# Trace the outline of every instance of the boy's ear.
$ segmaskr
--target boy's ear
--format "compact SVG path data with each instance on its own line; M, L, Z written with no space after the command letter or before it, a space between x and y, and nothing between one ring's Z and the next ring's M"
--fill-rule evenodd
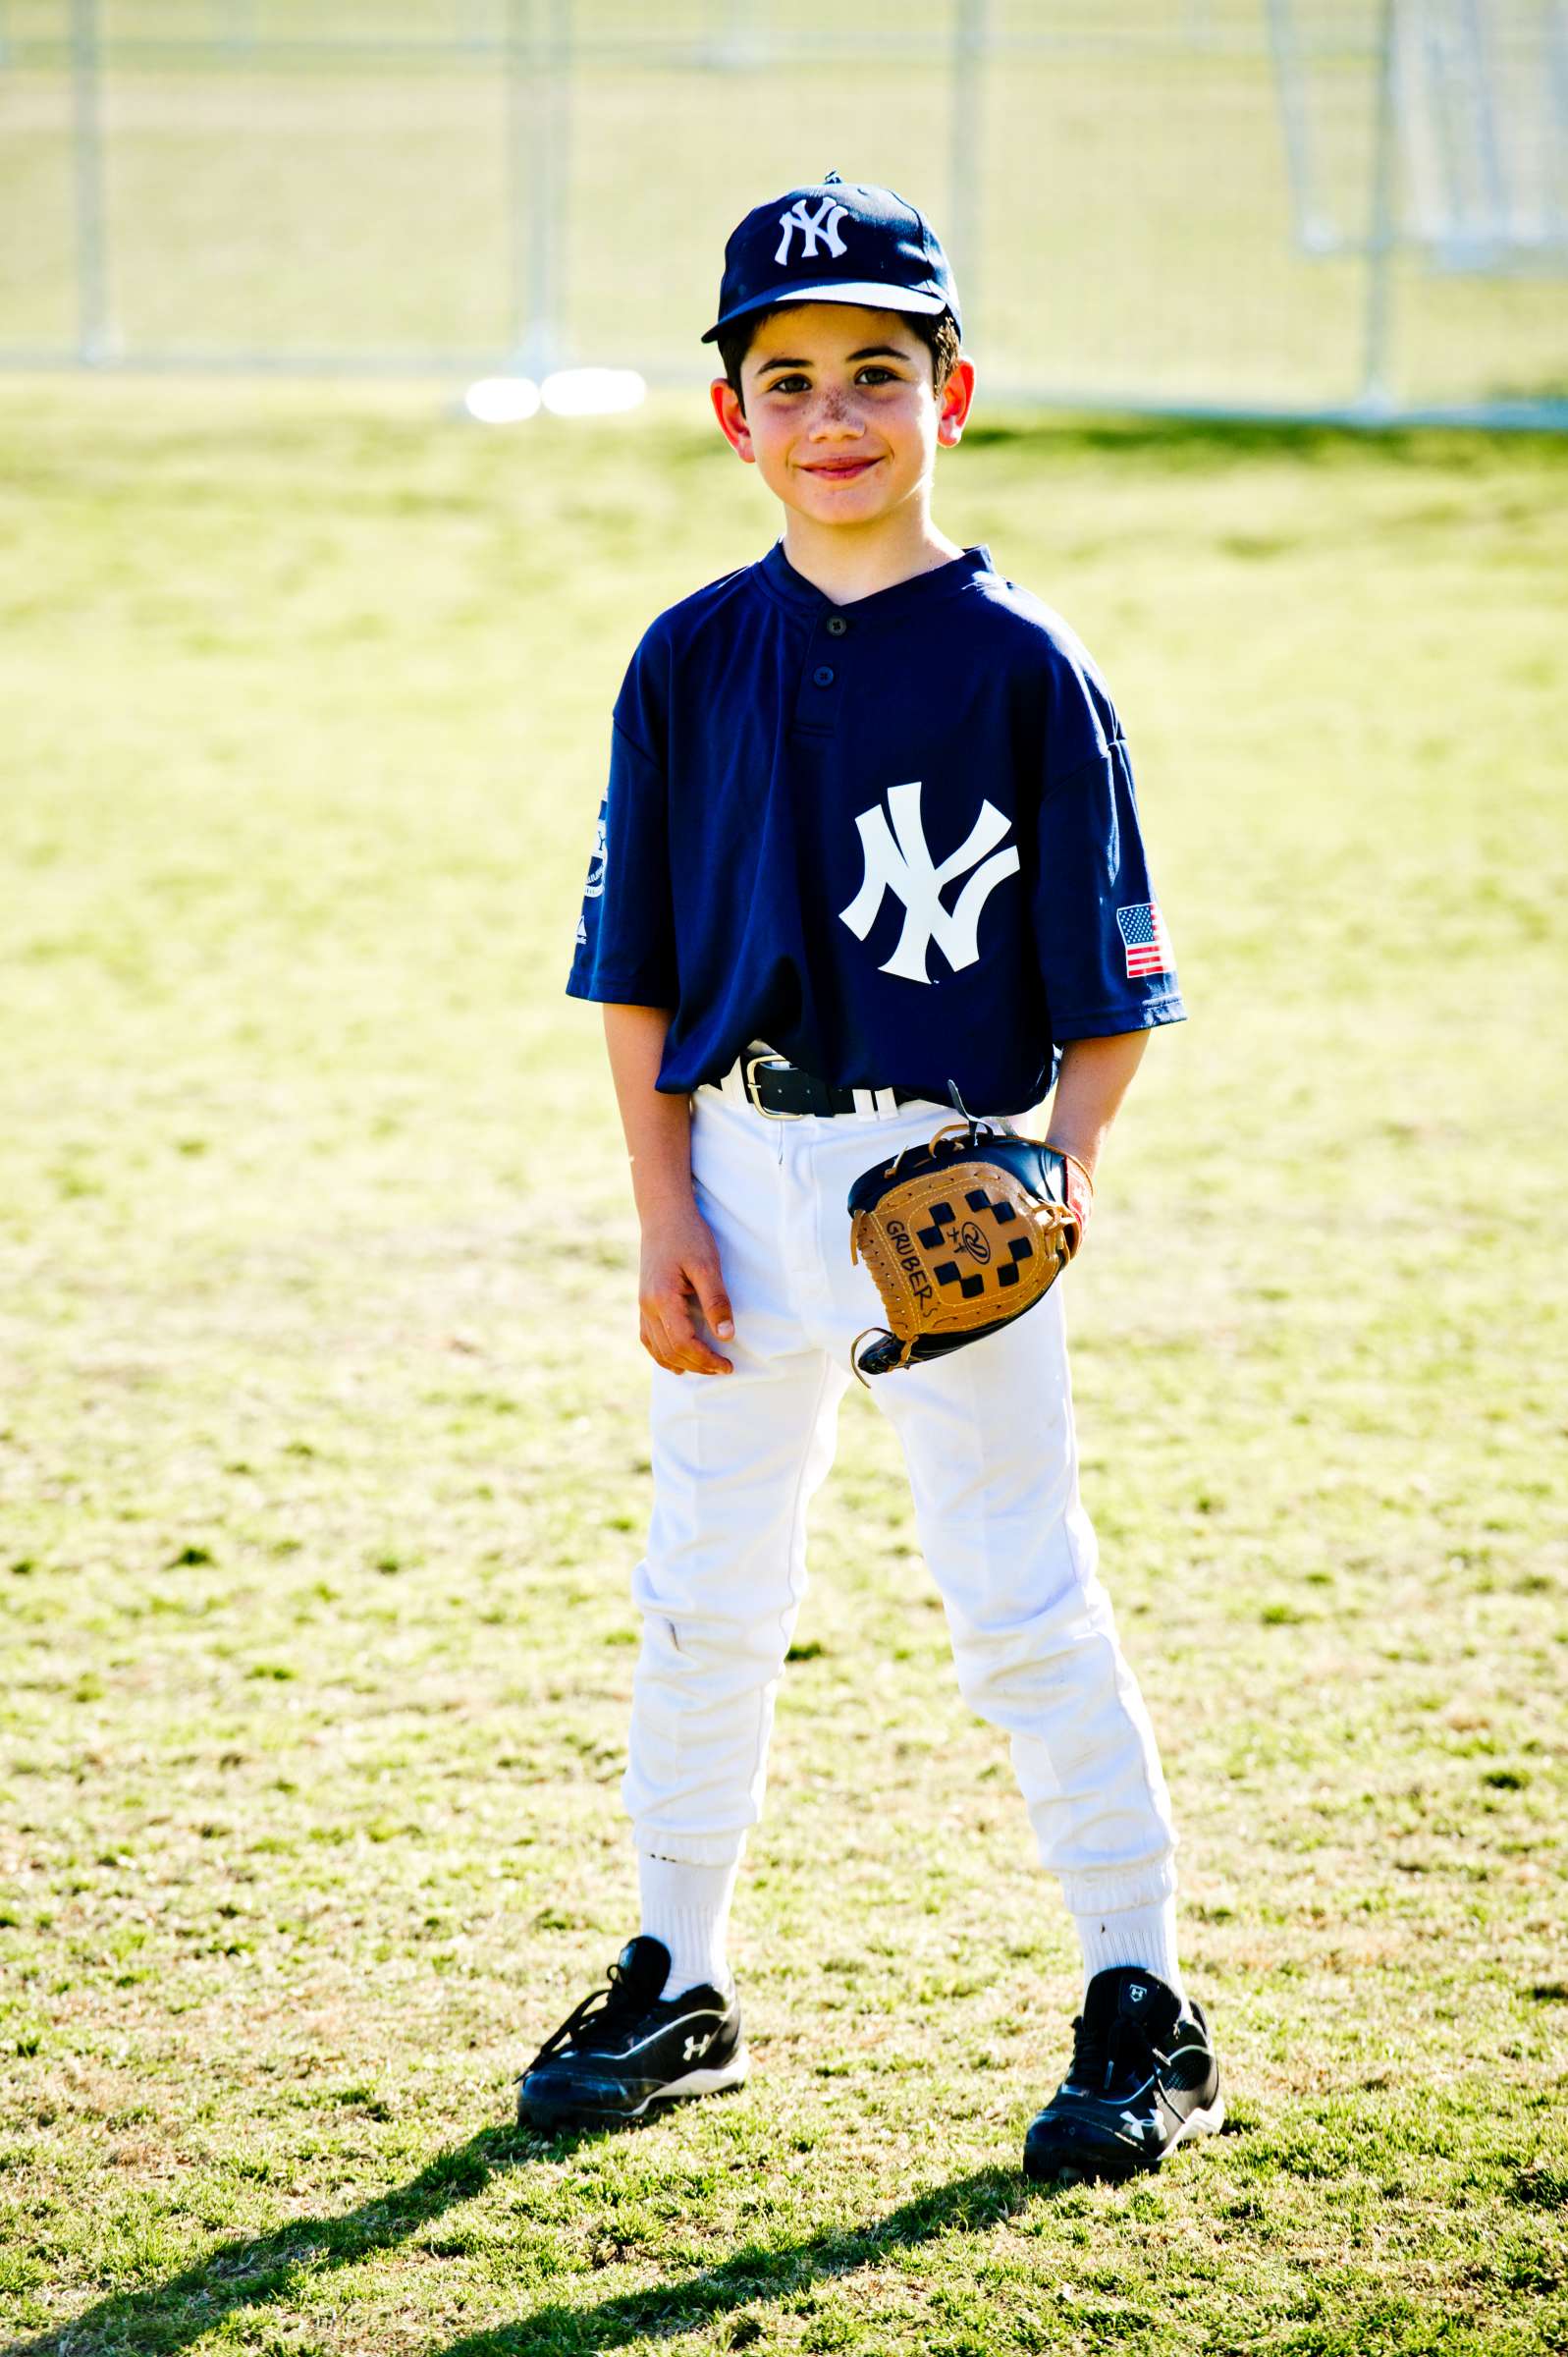
M749 428L739 398L726 377L713 380L710 389L711 397L721 429L731 446L745 463L755 464L755 457Z
M971 408L975 385L975 365L966 357L959 357L939 399L938 440L944 447L955 447L959 441Z

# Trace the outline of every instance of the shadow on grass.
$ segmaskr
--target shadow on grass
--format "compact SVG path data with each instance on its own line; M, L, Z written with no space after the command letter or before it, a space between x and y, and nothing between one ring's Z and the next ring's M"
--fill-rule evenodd
M296 2220L269 2235L229 2241L168 2280L143 2290L116 2293L42 2335L7 2343L0 2357L60 2357L61 2351L179 2351L241 2313L307 2292L312 2274L355 2262L406 2240L449 2208L480 2192L492 2176L547 2154L552 2161L618 2130L587 2130L542 2139L499 2126L438 2156L409 2182L336 2218ZM560 2357L560 2353L611 2351L646 2334L687 2330L753 2303L798 2295L818 2280L840 2277L891 2253L955 2229L984 2229L1053 2192L999 2168L981 2170L916 2197L868 2226L828 2230L800 2242L752 2243L695 2275L581 2308L552 2302L523 2319L454 2341L439 2357Z
M448 2344L439 2357L592 2357L641 2339L684 2333L757 2303L796 2298L819 2281L840 2279L891 2255L952 2230L984 2230L1060 2189L1047 2184L1029 2185L1013 2171L991 2167L915 2197L867 2226L829 2229L799 2242L750 2243L721 2262L680 2279L617 2296L586 2308L554 2302L514 2323L489 2329ZM729 2345L741 2348L762 2334L742 2326Z
M479 2192L494 2174L532 2156L539 2142L514 2128L496 2126L440 2155L408 2182L335 2218L294 2220L271 2234L227 2241L176 2275L148 2289L111 2294L73 2320L35 2337L8 2343L0 2357L59 2357L59 2351L96 2349L177 2351L212 2330L226 2316L274 2301L311 2273L350 2264L404 2241L446 2210ZM600 2131L557 2138L549 2149L557 2156Z

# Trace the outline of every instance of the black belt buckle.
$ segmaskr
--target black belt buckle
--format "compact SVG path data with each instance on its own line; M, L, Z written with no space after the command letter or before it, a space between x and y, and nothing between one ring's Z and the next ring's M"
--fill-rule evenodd
M767 1119L784 1121L804 1118L802 1114L770 1106L763 1102L757 1077L758 1068L769 1068L782 1073L793 1072L798 1069L790 1065L788 1060L774 1054L754 1054L741 1059L742 1083L748 1101L757 1112Z
M834 1087L777 1053L753 1053L740 1059L741 1083L748 1103L766 1119L782 1121L847 1116L857 1111L856 1096L867 1094L874 1100L886 1093L892 1095L895 1105L917 1101L915 1092L903 1089ZM796 1098L794 1105L765 1104L762 1095L763 1078L758 1075L776 1075L780 1095Z

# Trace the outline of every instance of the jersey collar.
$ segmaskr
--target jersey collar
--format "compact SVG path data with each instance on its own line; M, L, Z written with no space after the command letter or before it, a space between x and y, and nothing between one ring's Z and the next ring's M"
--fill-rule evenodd
M969 585L977 576L995 572L988 546L977 544L939 567L852 602L843 610L853 615L858 625L902 619L911 612L944 599ZM780 603L811 620L838 610L833 601L789 565L782 541L775 543L755 569L764 585Z

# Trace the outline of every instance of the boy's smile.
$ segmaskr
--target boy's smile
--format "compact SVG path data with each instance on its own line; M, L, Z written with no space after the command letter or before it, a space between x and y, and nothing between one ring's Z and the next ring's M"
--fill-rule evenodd
M741 459L756 465L764 481L789 512L789 527L869 530L925 523L937 446L957 443L972 394L973 368L962 360L940 395L934 388L930 350L897 311L833 302L805 302L786 305L765 319L740 368L744 407L725 379L711 388L721 426Z

